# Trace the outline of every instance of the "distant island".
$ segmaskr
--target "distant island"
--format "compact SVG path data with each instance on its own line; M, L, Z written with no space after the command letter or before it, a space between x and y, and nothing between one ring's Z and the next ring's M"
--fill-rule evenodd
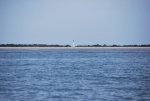
M70 45L57 45L59 44L54 45L40 44L0 44L0 47L73 47ZM150 44L138 45L114 45L116 44L112 45L108 45L104 44L105 45L94 44L96 45L78 45L74 47L150 47Z

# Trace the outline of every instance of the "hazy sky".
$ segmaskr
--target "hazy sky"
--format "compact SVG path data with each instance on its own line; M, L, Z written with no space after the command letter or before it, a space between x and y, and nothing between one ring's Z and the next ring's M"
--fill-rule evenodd
M76 45L85 44L144 44L150 44L150 0L0 0L0 44L12 43L17 44L72 44L72 40L75 40Z

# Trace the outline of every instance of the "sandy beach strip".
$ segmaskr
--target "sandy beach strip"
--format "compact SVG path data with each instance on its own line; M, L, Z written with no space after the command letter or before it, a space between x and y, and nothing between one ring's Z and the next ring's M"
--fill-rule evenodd
M0 47L0 49L36 49L34 50L39 49L150 49L150 47Z

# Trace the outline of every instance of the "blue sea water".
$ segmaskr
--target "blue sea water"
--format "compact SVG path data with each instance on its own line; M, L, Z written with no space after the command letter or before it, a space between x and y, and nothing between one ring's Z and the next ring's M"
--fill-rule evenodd
M150 49L143 48L141 49L125 49L127 48L121 49L61 49L34 49L0 49L0 101L150 101Z

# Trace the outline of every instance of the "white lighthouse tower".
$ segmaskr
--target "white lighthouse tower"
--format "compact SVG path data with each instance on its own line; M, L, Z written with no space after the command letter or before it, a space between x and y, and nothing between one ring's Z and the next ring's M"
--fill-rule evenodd
M75 47L75 44L73 39L72 47Z

